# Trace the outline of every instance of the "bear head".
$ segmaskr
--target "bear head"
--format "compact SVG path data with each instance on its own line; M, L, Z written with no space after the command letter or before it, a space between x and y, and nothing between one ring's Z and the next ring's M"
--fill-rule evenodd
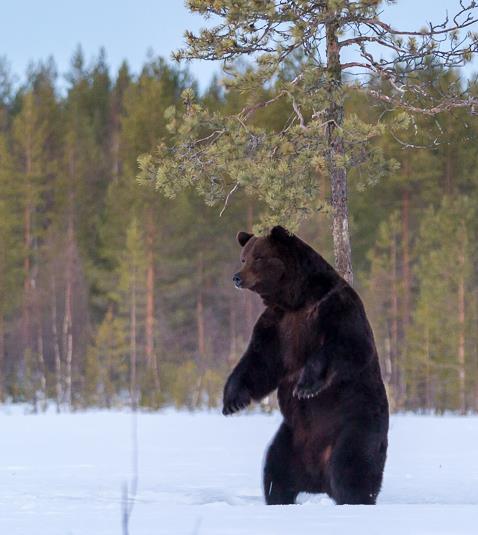
M331 266L315 251L303 241L280 226L275 226L268 235L263 237L240 231L237 235L237 240L242 248L240 257L242 267L233 277L234 284L237 288L250 290L260 295L267 306L276 306L286 309L294 309L300 307L310 298L320 297L338 281L339 276Z

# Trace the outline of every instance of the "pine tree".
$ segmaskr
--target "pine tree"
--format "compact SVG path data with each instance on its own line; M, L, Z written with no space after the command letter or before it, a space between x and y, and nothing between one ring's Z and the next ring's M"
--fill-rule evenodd
M420 260L417 270L417 277L419 284L419 293L414 324L415 334L415 347L410 365L423 379L416 385L423 390L412 393L417 403L443 410L451 406L464 414L468 405L466 394L467 370L470 364L466 355L467 351L469 292L472 270L470 240L473 235L473 214L468 200L462 197L451 199L445 197L439 210L429 209L422 221L419 240ZM453 259L453 268L450 270L450 259Z
M237 122L243 109L274 99L303 65L303 55L287 63L274 83L242 91L214 80L201 98L181 93L194 82L188 74L159 59L149 59L142 72L134 77L124 65L111 81L104 53L86 64L81 53L75 54L66 92L59 90L52 61L32 66L21 86L11 86L6 61L0 64L0 398L31 402L37 409L47 397L55 400L58 410L66 409L65 396L73 405L119 406L129 399L130 392L145 408L171 404L181 407L215 406L220 402L223 380L243 350L262 305L252 294L235 292L230 279L237 269L239 248L233 237L238 230L251 230L272 204L276 214L300 196L286 176L267 200L257 195L258 187L301 165L289 144L304 138L296 112L281 98L252 113L244 125L261 141L256 147L240 125L231 139L211 148L210 156L222 160L196 177L187 191L182 188L186 174L163 186L178 186L172 201L135 182L136 156L163 141L168 160L185 134L207 136L228 117ZM430 116L407 116L377 104L366 92L343 86L344 112L353 135L360 135L360 123L373 124L381 117L385 134L368 141L376 165L396 160L401 166L387 169L387 180L379 180L362 166L347 168L356 285L363 296L373 327L393 410L478 410L478 287L476 230L478 226L478 118L469 115L465 108ZM326 159L309 174L321 212L309 211L310 219L302 221L299 234L330 259L333 249L330 233L325 229L329 193ZM418 74L435 96L468 89L456 73L431 67ZM224 194L214 207L206 206L193 190L196 185L209 201L213 201L206 174ZM261 143L275 138L279 147L270 167L265 167ZM312 119L312 107L292 93L307 126ZM220 170L243 172L244 181L236 190L232 175L223 184ZM369 89L396 96L386 80L374 80ZM256 77L254 70L238 65L245 79ZM417 97L413 103L423 108L427 101ZM286 136L296 127L299 133L290 140ZM217 116L218 125L201 122ZM25 263L28 259L30 278L25 278ZM25 242L25 228L29 228L29 247ZM30 328L21 330L26 315ZM30 225L24 225L27 205ZM27 292L31 307L25 308Z
M467 31L461 40L457 35L477 21L473 18L474 2L459 5L452 24L432 25L419 31L398 31L381 20L380 1L318 0L290 3L278 2L189 0L190 10L206 17L215 16L219 21L211 28L201 30L198 35L186 32L187 48L176 53L176 59L225 60L234 79L229 84L252 93L251 103L236 116L225 118L206 112L193 101L191 92L185 94L187 112L175 129L178 117L171 112L171 127L177 134L175 149L171 152L161 144L154 155L140 157L141 179L151 181L168 196L173 196L180 188L194 186L209 204L227 199L241 186L252 195L260 195L278 220L291 227L318 209L317 170L327 173L330 183L335 264L337 269L350 283L353 279L348 214L347 172L354 167L366 165L366 172L381 177L390 164L383 160L381 152L370 140L384 132L384 124L363 122L355 114L345 118L344 91L348 73L355 73L357 68L386 83L390 91L383 93L375 83L368 88L368 94L392 107L432 115L454 107L474 106L478 103L472 93L464 97L458 91L437 100L431 94L428 105L416 104L415 94L428 95L427 86L415 77L416 72L438 65L459 65L468 60L478 47L478 36ZM281 100L289 101L292 117L276 136L252 127L247 121L255 111ZM233 70L231 61L254 54L258 69ZM266 84L275 84L275 94L269 101L255 98ZM381 59L371 48L371 44L394 55L391 59ZM447 34L453 36L449 51L436 47ZM357 52L359 61L341 61L344 51Z
M87 350L86 363L86 390L85 395L87 404L92 404L109 408L113 407L121 402L129 388L129 348L124 321L121 317L115 317L110 307L98 329L93 342Z
M125 247L123 257L119 267L119 282L118 286L122 312L128 333L129 345L129 351L130 397L134 406L139 402L139 371L143 364L142 354L143 346L140 346L140 335L144 322L144 304L146 277L144 237L139 227L137 219L133 217L127 229Z
M15 154L19 180L17 187L17 194L21 200L23 216L23 269L24 273L22 315L22 345L19 370L21 376L29 385L28 389L36 408L37 396L46 397L46 370L44 350L44 328L42 316L42 297L38 282L39 281L44 233L49 217L48 199L50 194L58 153L59 125L54 82L56 74L54 64L51 62L30 68L28 86L20 98L20 111L16 116L13 123L13 149Z
M22 234L22 226L18 219L17 215L21 210L21 202L17 194L17 171L11 149L4 135L0 133L0 273L0 400L3 400L7 393L12 394L12 387L16 382L11 373L7 377L6 348L6 336L12 327L8 320L21 301L23 248L19 238Z

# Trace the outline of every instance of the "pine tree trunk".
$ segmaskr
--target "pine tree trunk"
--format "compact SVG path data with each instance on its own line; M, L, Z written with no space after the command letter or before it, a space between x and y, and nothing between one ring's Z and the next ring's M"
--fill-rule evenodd
M392 378L393 391L395 399L396 406L401 407L402 395L401 395L399 355L398 348L398 316L399 312L398 307L398 295L397 272L397 249L395 236L392 231L390 252L391 274L391 344Z
M55 393L56 409L58 413L60 412L63 394L62 389L62 380L61 357L60 347L57 324L57 299L55 278L53 274L51 276L51 323L52 339L54 355L55 383Z
M201 362L205 354L205 335L204 318L204 314L203 295L202 290L198 290L196 307L197 329L197 340L198 354Z
M343 163L345 151L342 130L344 119L344 112L342 92L342 73L340 61L340 52L338 35L339 25L336 17L331 17L331 21L326 24L327 70L329 78L329 106L327 112L327 141L328 145L327 158L327 164L331 187L331 199L333 214L332 228L334 249L335 267L339 273L349 284L353 285L353 276L351 256L347 192L347 173Z
M65 402L70 409L72 405L72 372L73 350L73 332L72 328L73 302L73 273L74 261L73 257L74 251L74 237L73 216L72 212L73 208L73 203L71 199L68 221L66 253L65 288L64 318L63 325L63 349L65 357Z
M42 312L40 304L40 298L38 290L38 262L37 258L38 254L38 245L35 239L32 245L32 254L34 261L34 265L31 271L30 293L32 305L32 321L35 327L36 341L36 362L31 364L35 366L34 378L35 389L38 388L41 394L42 409L46 409L47 397L46 372L44 353L42 318Z
M26 368L26 354L31 359L32 348L31 331L31 259L32 233L32 205L30 188L32 187L30 182L33 171L32 129L28 127L26 138L25 161L25 172L27 181L26 201L24 211L24 241L25 253L24 262L24 291L22 315L22 345L23 349L22 354L22 359L19 366L20 374L24 375ZM31 108L28 106L28 123L31 127Z
M133 410L136 410L138 404L137 387L137 307L136 302L137 298L136 293L136 267L134 265L131 279L130 294L130 391L131 405Z
M199 255L199 267L198 276L199 280L196 307L197 338L198 356L199 354L200 363L201 365L203 359L206 352L205 333L204 311L203 294L203 272L204 268L202 251Z
M72 285L70 269L67 268L65 292L65 309L63 325L63 346L65 354L65 401L68 407L71 408L72 402L72 370L73 350L72 327Z
M203 253L199 252L198 269L198 289L196 307L197 339L198 359L199 379L198 377L197 388L194 396L193 403L194 407L199 407L201 403L201 398L204 370L204 359L206 352L205 325L204 312L203 292L204 278L204 270Z
M409 232L409 224L410 200L409 191L405 189L402 199L402 255L403 277L403 292L402 315L403 330L406 335L410 319L410 304L411 282Z
M475 374L476 380L475 378L474 393L474 411L477 412L478 412L478 370L475 369Z
M478 341L475 336L473 347L474 374L474 401L473 406L475 412L478 412ZM475 323L478 316L478 287L474 292L474 300L473 298L474 306L474 311ZM478 325L475 324L478 331Z
M410 220L410 202L409 191L405 188L402 198L402 230L401 237L402 241L401 245L402 259L402 280L401 287L402 291L401 308L401 325L398 343L400 347L399 352L397 346L397 357L402 363L407 361L408 349L408 334L411 315L410 306L411 282L409 230ZM406 387L403 383L405 376L403 368L400 377L400 390L404 399ZM409 177L410 167L407 160L406 166L407 178Z
M47 405L47 393L46 374L46 370L44 354L43 332L40 318L38 318L37 333L37 349L38 367L39 383L40 389L42 393L42 401L43 409L46 409Z
M430 350L429 329L428 324L425 328L425 408L428 410L432 408L433 404L431 384L431 367Z
M0 317L0 402L3 402L5 398L5 389L6 385L4 371L5 373L4 365L5 367L5 332L4 319L3 314Z
M465 335L465 260L465 240L463 240L463 246L458 259L459 263L458 299L458 321L459 325L458 340L458 359L459 389L459 396L460 414L466 414L466 388ZM467 232L464 228L463 232Z
M24 273L24 290L22 312L22 358L19 367L20 374L24 375L26 367L26 356L31 353L31 316L30 312L31 300L31 266L30 262L31 246L31 211L30 204L28 201L24 211L24 241L25 253L23 265Z
M68 201L67 224L65 271L65 293L63 327L63 352L65 360L64 394L67 406L71 409L73 400L72 385L74 345L73 334L73 300L74 272L75 262L74 258L75 250L75 234L74 219L75 203L76 159L76 148L70 148L69 155L69 182Z
M155 305L155 273L154 250L154 244L155 232L152 208L149 208L147 216L147 231L146 236L147 254L146 291L146 311L145 334L146 341L145 346L145 350L148 367L153 375L154 384L157 391L159 391L160 387L157 359L154 348Z

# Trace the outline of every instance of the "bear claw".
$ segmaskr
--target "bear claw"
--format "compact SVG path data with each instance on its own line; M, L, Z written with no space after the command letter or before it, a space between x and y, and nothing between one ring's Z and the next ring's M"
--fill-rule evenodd
M249 402L237 402L235 403L231 403L224 406L222 412L225 416L231 415L245 408L249 405Z
M299 387L295 387L293 391L293 396L297 398L302 400L306 399L310 399L315 397L319 394L321 389L317 389L312 391L308 389L306 389Z
M247 388L240 385L237 380L231 380L231 377L225 387L222 415L228 416L245 408L251 403L251 396Z

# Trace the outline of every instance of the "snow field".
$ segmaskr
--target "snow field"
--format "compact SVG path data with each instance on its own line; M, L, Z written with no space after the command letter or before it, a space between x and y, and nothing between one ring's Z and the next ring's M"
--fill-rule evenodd
M266 507L262 502L261 473L263 455L281 420L280 415L247 414L226 418L216 413L188 413L170 411L138 414L139 460L139 485L130 525L130 535L209 535L356 534L379 535L478 534L478 417L396 415L391 418L390 443L383 488L376 506L336 506L325 496L300 495L301 506ZM126 412L92 412L65 414L26 415L17 407L5 407L0 412L0 535L100 535L121 534L121 486L131 478L132 454L131 437L132 415Z

